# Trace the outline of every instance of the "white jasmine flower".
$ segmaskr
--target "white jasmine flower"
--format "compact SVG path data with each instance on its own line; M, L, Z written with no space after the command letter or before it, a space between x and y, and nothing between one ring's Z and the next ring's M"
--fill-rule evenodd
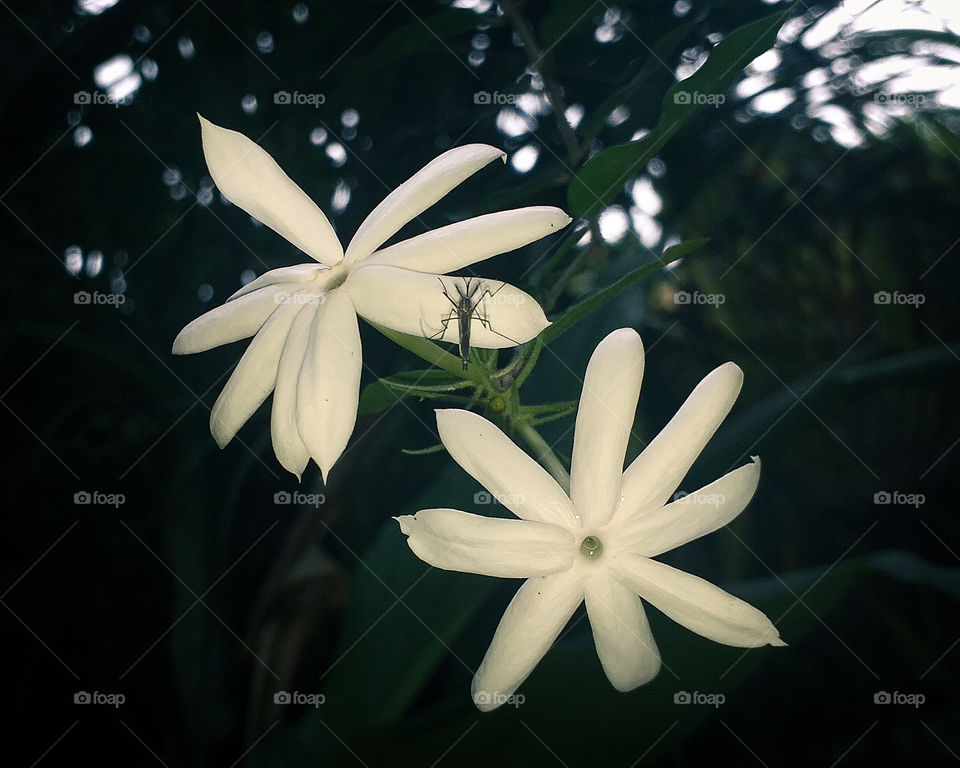
M553 643L578 607L584 600L601 665L614 687L625 692L650 681L659 671L661 659L646 618L641 598L684 626L716 642L743 647L783 644L775 627L762 612L704 580L651 559L728 524L747 506L758 484L760 464L758 459L673 502L670 498L735 401L742 384L742 370L726 362L703 379L669 423L624 472L623 465L640 389L645 357L639 335L631 329L619 329L604 338L588 363L575 428L569 497L552 477L485 418L464 410L437 410L440 437L453 459L520 519L494 519L453 509L429 509L396 518L414 554L437 568L495 576L527 579L508 606L472 684L474 701L483 712L497 708L519 687Z
M273 391L271 434L277 459L299 478L312 456L325 478L343 451L355 425L362 360L357 316L400 332L458 341L457 323L452 321L442 335L442 320L450 316L452 306L443 291L456 298L456 278L439 276L529 243L564 227L571 219L556 207L532 207L487 214L446 226L381 249L390 237L472 174L505 153L489 145L471 144L442 153L389 195L366 217L345 251L325 215L264 150L242 134L216 126L200 116L204 154L212 177L225 197L301 249L316 261L269 271L233 294L226 303L194 320L179 333L172 348L175 354L195 353L251 336L255 336L211 410L211 432L222 449ZM476 347L501 348L529 341L549 324L537 302L523 291L498 281L486 281L488 290L478 315L471 323L471 344Z

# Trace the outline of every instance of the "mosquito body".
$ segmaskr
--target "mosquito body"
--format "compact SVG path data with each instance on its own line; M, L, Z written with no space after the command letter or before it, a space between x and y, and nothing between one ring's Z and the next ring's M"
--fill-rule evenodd
M503 284L493 292L484 286L484 281L472 278L464 278L462 286L459 281L454 283L457 293L457 298L452 297L441 279L443 294L451 304L452 308L446 317L441 320L441 327L439 331L428 338L432 339L441 338L446 332L450 323L455 317L457 321L459 354L463 371L468 370L472 321L477 320L486 328L496 333L492 328L489 320L481 305L484 298L488 296L492 297L503 288Z

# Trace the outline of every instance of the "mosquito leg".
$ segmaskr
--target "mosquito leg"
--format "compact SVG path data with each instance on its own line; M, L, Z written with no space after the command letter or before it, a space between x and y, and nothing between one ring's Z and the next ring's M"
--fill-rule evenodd
M521 343L493 329L488 313L482 302L485 297L494 297L507 283L502 283L496 291L490 292L488 288L483 291L471 311L471 317L479 321L484 328L511 342L517 346Z
M440 321L440 330L429 336L424 330L422 317L419 322L421 331L424 338L431 341L441 338L446 332L450 322L457 313L452 309L449 314Z
M442 288L442 293L453 306L455 310L459 307L458 302L451 297L448 292L446 286L438 275L438 280L440 280ZM457 286L458 292L459 294L459 286Z

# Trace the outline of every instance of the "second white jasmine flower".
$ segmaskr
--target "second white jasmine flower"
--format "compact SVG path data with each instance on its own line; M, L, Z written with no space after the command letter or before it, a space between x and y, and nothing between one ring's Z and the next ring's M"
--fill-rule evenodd
M704 580L651 559L728 524L747 506L759 483L759 459L674 502L670 498L732 406L742 385L742 371L732 363L723 364L703 379L669 423L624 472L623 463L638 400L644 365L642 341L633 329L620 329L607 336L597 347L588 364L576 421L569 496L551 476L486 418L464 410L437 410L439 434L451 457L520 519L494 519L453 509L429 509L396 518L414 554L437 568L495 576L527 579L509 605L473 681L473 699L480 710L489 711L504 703L530 674L581 603L585 603L599 658L609 681L622 692L651 681L662 663L643 608L643 599L689 629L717 642L742 647L783 644L775 627L762 612Z

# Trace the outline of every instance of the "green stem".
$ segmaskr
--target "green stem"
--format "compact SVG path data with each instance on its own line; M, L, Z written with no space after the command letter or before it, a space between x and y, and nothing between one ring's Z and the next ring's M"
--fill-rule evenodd
M527 444L535 453L540 462L557 481L565 493L569 494L570 482L569 474L563 464L536 429L527 420L516 420L515 425L518 432L523 438Z
M606 245L601 235L597 218L593 217L589 221L591 240L590 244L579 253L567 266L556 281L545 293L543 304L545 313L549 314L553 309L572 279L582 272L585 265L590 263L599 264L605 262L607 257Z
M575 134L565 116L566 107L560 87L553 77L552 68L545 52L531 32L529 26L512 0L501 0L499 4L505 16L522 42L530 64L529 70L538 72L543 80L544 88L551 105L561 139L566 150L570 167L576 167L580 160L582 151Z
M525 350L526 357L524 361L524 365L516 379L515 386L517 390L521 387L533 370L537 362L544 345L539 336L531 342L530 342ZM526 354L528 349L530 354Z

